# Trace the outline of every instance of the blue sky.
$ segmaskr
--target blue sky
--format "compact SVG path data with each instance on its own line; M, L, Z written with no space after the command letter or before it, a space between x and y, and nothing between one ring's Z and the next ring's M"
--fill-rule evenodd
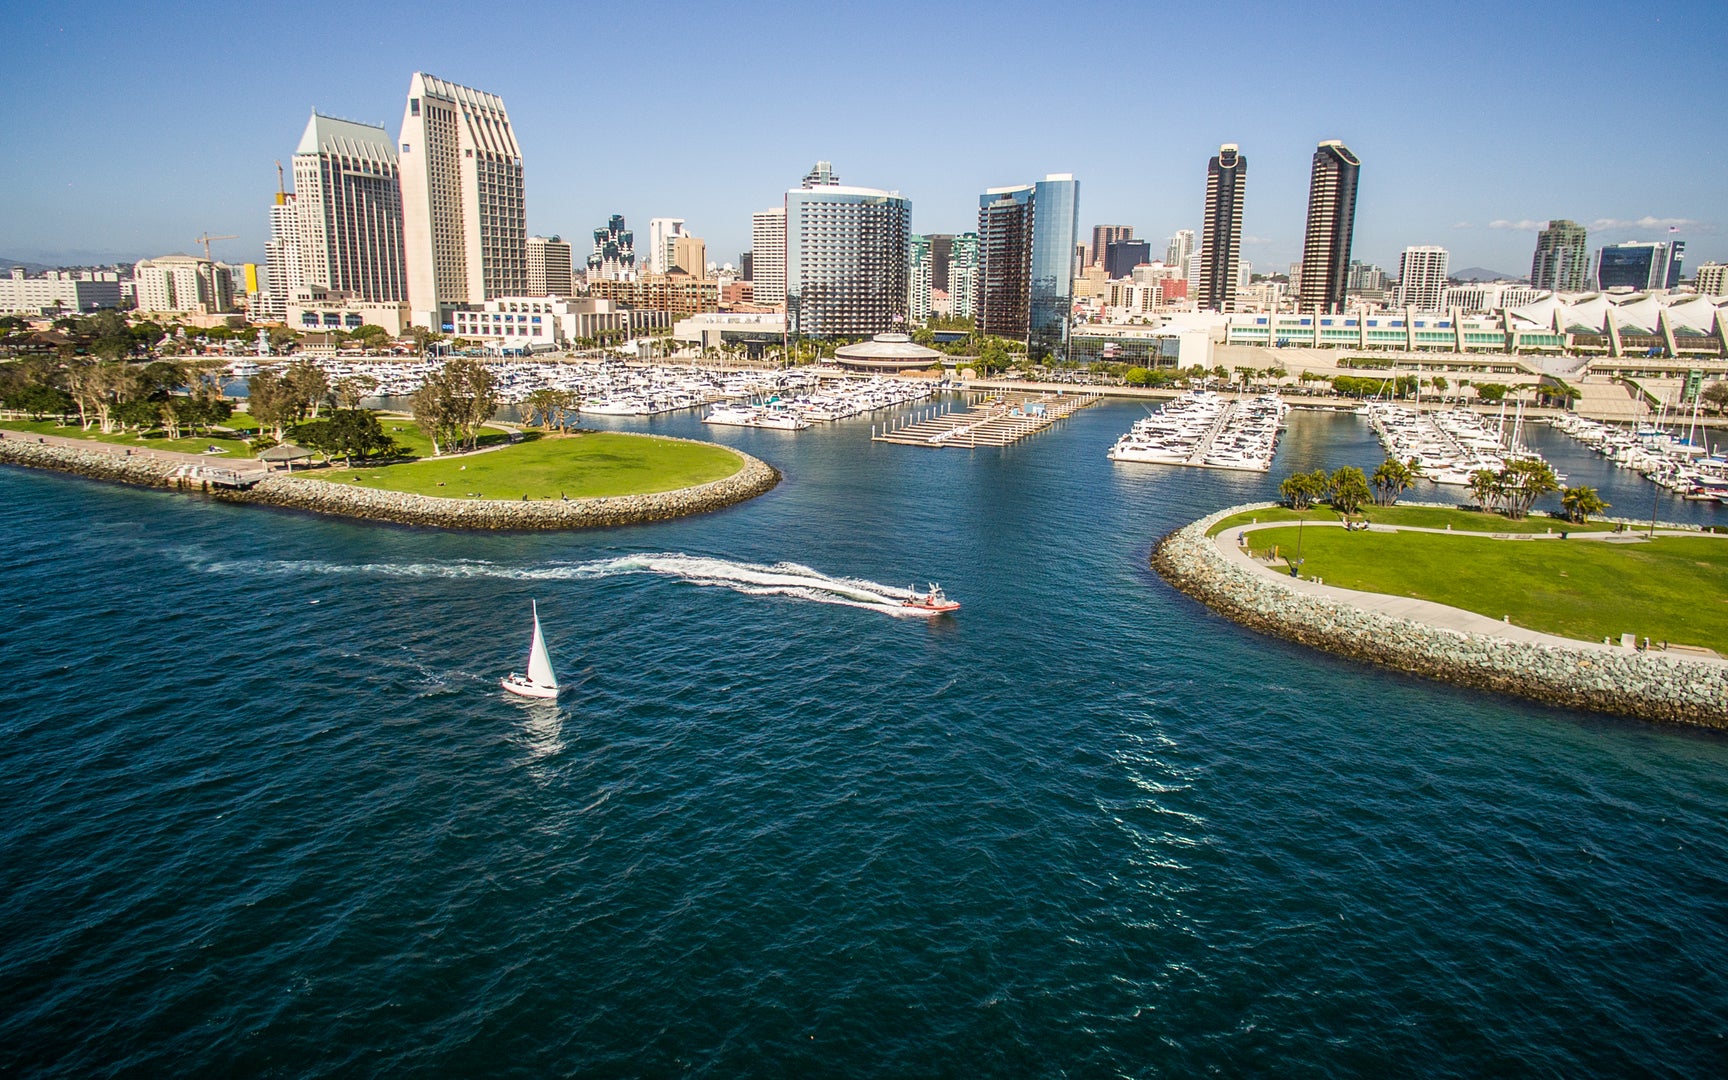
M1222 141L1239 143L1249 162L1244 253L1262 270L1299 258L1309 162L1316 141L1340 137L1363 159L1355 255L1393 268L1404 245L1443 244L1452 263L1527 274L1535 224L1565 216L1592 226L1591 242L1667 238L1672 223L1688 243L1687 266L1728 259L1728 114L1714 106L1728 3L1419 4L941 3L636 3L223 5L108 3L29 6L10 0L0 58L15 103L0 118L0 257L74 263L189 251L198 232L239 234L214 250L229 262L261 259L277 158L287 162L311 110L398 129L410 73L418 69L503 96L524 150L530 231L584 239L612 213L622 213L643 237L650 216L684 217L720 261L748 247L750 212L774 204L816 158L832 160L845 183L896 189L912 198L917 231L973 228L981 190L1070 171L1081 181L1081 224L1126 223L1158 246L1175 228L1199 228L1207 159Z

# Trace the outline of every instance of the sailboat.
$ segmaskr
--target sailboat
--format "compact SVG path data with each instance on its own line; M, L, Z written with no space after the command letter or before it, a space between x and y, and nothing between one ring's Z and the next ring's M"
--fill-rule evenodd
M505 690L526 697L549 699L557 697L559 689L544 640L537 610L537 602L530 601L533 605L533 634L526 675L514 672L500 682Z

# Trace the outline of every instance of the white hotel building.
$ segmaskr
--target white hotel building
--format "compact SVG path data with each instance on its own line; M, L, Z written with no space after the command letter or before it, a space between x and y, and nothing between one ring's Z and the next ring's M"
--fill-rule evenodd
M414 323L436 329L454 326L442 316L449 307L527 293L526 222L522 156L501 98L417 72L412 76L399 141L408 296Z

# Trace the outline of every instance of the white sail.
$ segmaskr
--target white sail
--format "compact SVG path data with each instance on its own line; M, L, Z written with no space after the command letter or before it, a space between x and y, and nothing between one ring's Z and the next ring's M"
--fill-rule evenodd
M536 685L554 689L558 685L544 640L538 616L536 603L534 609L534 627L532 644L527 667L527 675Z

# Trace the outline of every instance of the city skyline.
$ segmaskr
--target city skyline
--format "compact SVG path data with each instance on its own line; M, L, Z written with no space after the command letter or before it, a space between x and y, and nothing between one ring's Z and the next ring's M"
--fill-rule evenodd
M1224 29L1214 17L1110 5L1056 14L1025 5L1020 19L986 18L982 8L937 12L887 4L881 17L916 27L922 47L900 54L776 3L687 9L674 18L704 42L718 101L730 86L740 106L730 121L686 132L687 88L643 77L551 84L521 62L516 46L439 34L443 10L387 6L339 13L365 63L346 52L302 56L291 80L264 80L257 63L282 31L267 15L235 14L231 39L211 45L200 63L163 68L157 58L208 29L191 10L81 21L21 11L4 53L20 87L54 86L52 110L15 110L1 123L12 144L38 148L0 164L0 257L76 264L189 251L199 232L240 235L215 251L225 262L262 261L277 162L290 156L309 110L398 130L405 80L418 69L507 99L527 169L527 232L578 237L614 213L635 221L681 216L715 262L734 262L750 244L751 217L817 160L830 160L847 182L900 191L917 204L916 233L962 233L970 227L977 192L1007 177L1070 171L1087 186L1080 227L1120 222L1157 245L1178 230L1199 228L1205 195L1194 166L1230 141L1255 160L1255 185L1244 211L1243 259L1271 269L1300 259L1308 159L1316 141L1338 137L1374 166L1362 186L1352 257L1391 266L1407 245L1445 245L1457 264L1525 275L1540 227L1566 217L1590 229L1592 244L1666 239L1672 226L1687 243L1687 266L1728 258L1728 232L1708 169L1664 169L1645 154L1604 169L1597 140L1558 133L1552 118L1575 113L1578 73L1592 72L1591 126L1634 125L1655 145L1719 145L1723 119L1697 110L1649 108L1648 65L1709 70L1708 29L1728 25L1718 8L1696 3L1644 17L1593 4L1511 11L1474 4L1439 22L1417 9L1276 10ZM988 87L1024 77L988 61L1034 43L1047 56L1084 55L1101 21L1163 56L1162 41L1188 41L1198 57L1210 35L1227 32L1241 60L1232 81L1129 131L1111 108L1089 106L1084 78L1015 117L1040 139L959 143L946 123L905 125L905 116L941 111L916 88L929 55L975 56ZM577 14L553 7L490 14L500 41L577 39L602 32L649 47L669 13L598 3ZM1447 63L1433 83L1452 115L1481 116L1483 123L1412 128L1392 90L1413 40ZM1354 91L1310 101L1288 94L1300 45L1336 38ZM226 104L230 115L182 128L137 119L116 104L158 96L165 87L181 98ZM773 140L762 140L745 104L761 91L738 71L767 62L787 90ZM790 88L847 65L874 68L871 91L838 87L810 101ZM1570 36L1565 49L1528 46L1591 21L1594 8L1638 33ZM664 131L672 167L644 167L641 135ZM599 130L636 133L608 153ZM1184 86L1179 61L1163 74L1171 91Z

